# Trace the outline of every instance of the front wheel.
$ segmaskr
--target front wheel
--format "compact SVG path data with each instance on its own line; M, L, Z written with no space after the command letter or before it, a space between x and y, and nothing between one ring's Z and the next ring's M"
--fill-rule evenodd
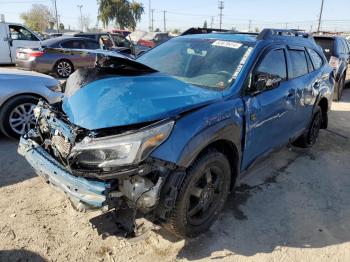
M168 223L164 226L170 231L178 236L183 238L190 237L194 237L208 230L216 219L223 207L229 192L231 177L231 171L230 164L225 155L212 149L197 159L191 167L187 170L187 175L182 184L174 208L171 213Z

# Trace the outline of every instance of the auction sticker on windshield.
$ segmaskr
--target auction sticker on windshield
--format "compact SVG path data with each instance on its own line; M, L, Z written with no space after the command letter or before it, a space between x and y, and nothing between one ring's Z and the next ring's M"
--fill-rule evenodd
M214 46L217 46L231 48L238 49L243 45L240 43L228 41L217 40L211 44Z

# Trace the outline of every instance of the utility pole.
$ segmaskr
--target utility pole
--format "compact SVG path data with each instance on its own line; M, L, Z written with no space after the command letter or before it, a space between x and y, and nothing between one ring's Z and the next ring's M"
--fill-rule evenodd
M249 20L249 25L248 32L251 32L252 22L252 20Z
M318 26L317 33L319 33L321 28L322 17L324 4L324 0L322 0L321 4L321 8L318 22Z
M56 0L53 0L54 7L55 11L56 23L57 33L59 33L59 27L58 16L57 9Z
M149 7L148 5L149 9L149 30L151 33L152 29L152 21L151 6L151 0L149 0Z
M219 5L218 6L219 10L220 24L220 29L222 29L222 21L223 13L224 5L224 1L219 1Z
M83 18L82 13L82 9L83 5L78 5L77 6L80 10L80 14L81 26L81 30L83 33L84 29Z
M162 28L164 28L164 32L166 32L166 11L163 11L163 23L164 27Z
M214 16L211 16L211 29L213 29L214 20Z
M285 29L288 29L288 23L285 24Z
M151 30L153 33L154 29L154 13L155 9L151 9Z

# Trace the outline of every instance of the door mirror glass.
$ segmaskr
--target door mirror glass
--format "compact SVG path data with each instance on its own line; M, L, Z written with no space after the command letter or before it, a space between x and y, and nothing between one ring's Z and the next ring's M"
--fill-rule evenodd
M281 81L282 81L282 78L276 75L269 74L263 73L256 73L253 78L254 82L253 83L252 93L255 94L268 90L273 89L279 86Z

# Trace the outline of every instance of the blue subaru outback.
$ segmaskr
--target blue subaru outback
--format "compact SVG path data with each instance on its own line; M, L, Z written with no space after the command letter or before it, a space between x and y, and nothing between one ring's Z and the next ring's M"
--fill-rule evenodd
M207 230L215 220L223 207L228 195L245 175L251 166L272 150L291 143L304 147L312 146L316 141L320 128L327 128L328 112L332 102L334 80L332 70L321 50L310 36L294 31L266 29L259 34L219 33L180 36L153 48L135 61L117 55L99 54L95 68L80 69L67 80L64 100L54 106L41 101L35 109L36 127L20 139L19 153L25 157L37 174L66 194L78 210L97 208L112 210L128 207L135 212L161 224L179 237L193 237Z

